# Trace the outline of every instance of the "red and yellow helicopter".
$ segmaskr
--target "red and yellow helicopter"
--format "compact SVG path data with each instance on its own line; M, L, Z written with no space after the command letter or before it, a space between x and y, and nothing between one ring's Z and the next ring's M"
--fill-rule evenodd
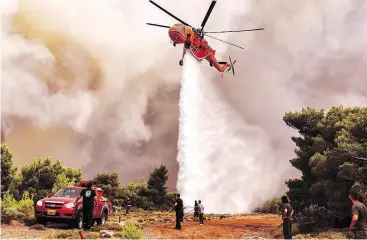
M174 47L178 44L184 44L182 59L179 62L180 66L184 65L183 64L183 60L187 50L200 62L204 59L208 61L211 67L214 66L219 72L223 73L227 68L227 72L232 69L233 75L235 75L234 66L236 59L233 63L229 56L230 63L224 62L219 62L216 60L215 53L216 51L211 48L208 43L203 37L206 36L242 49L245 49L236 45L211 36L206 33L217 33L240 32L251 31L264 30L264 28L251 29L231 31L205 32L203 30L206 23L217 1L218 0L213 0L203 20L201 25L201 29L197 29L188 24L175 16L151 0L148 1L181 23L179 23L172 26L167 26L158 24L148 23L146 24L153 26L168 28L168 33L172 43Z

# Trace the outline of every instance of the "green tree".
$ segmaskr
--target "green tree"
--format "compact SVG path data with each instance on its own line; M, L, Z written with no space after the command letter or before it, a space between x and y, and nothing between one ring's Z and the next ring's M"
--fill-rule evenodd
M3 144L1 146L1 196L8 191L11 184L15 176L17 169L13 167L13 157L11 153L7 147Z
M155 168L151 174L149 179L147 183L147 187L149 192L149 194L154 204L158 205L160 207L164 204L166 193L167 195L167 189L165 185L168 179L168 171L165 166L161 165L159 168Z
M75 184L80 181L82 173L80 169L74 169L63 166L59 160L52 164L52 159L49 157L45 159L39 158L38 160L34 159L32 163L28 165L24 165L21 169L22 178L21 187L21 192L27 191L34 196L34 201L38 201L40 199L45 197L53 190L54 186L57 181L59 175L63 174L69 179L68 183L74 179Z
M13 196L17 201L20 201L22 198L23 192L19 190L21 189L22 177L20 174L15 174L15 175L9 187L9 194Z
M56 180L53 186L52 191L54 193L59 189L63 187L69 186L73 186L76 183L75 178L76 177L71 176L71 178L67 176L66 172L62 172L61 174L57 175Z
M111 200L119 198L119 176L117 172L113 172L109 173L105 173L97 174L97 175L94 179L98 184L104 191L104 195L108 198L112 199Z
M125 187L120 189L119 195L120 199L123 199L130 198L131 201L133 206L137 208L141 208L146 210L150 210L154 207L153 203L148 193L147 183L145 182L141 182L143 183L130 183Z
M308 107L299 112L290 112L286 113L283 119L287 125L297 130L300 136L292 138L297 147L295 151L297 157L289 161L293 166L301 171L302 175L302 179L293 179L286 182L289 189L288 194L295 208L296 212L302 211L311 205L323 207L327 209L329 220L347 217L350 216L350 202L348 198L349 190L353 187L358 187L362 194L366 195L367 179L367 108L345 108L338 106L330 109L326 114L324 110L316 110Z

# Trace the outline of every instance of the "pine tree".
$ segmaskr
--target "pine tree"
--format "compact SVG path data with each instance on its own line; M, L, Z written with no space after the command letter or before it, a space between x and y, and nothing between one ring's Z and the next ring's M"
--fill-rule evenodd
M332 107L327 113L323 110L317 110L309 107L304 109L300 112L290 112L285 114L284 120L287 125L297 130L300 136L292 138L297 147L295 151L296 157L290 161L293 166L301 171L302 175L302 179L292 179L287 182L289 189L288 194L297 213L301 212L306 215L312 215L315 208L324 207L327 211L328 219L331 223L340 219L345 219L349 217L351 204L348 198L349 192L351 188L358 188L362 197L367 197L367 108L344 108L340 106Z
M167 191L165 185L168 179L168 171L165 166L161 165L159 168L155 168L153 172L150 175L150 177L147 184L150 197L152 198L153 203L159 206L163 205L165 197L167 193Z

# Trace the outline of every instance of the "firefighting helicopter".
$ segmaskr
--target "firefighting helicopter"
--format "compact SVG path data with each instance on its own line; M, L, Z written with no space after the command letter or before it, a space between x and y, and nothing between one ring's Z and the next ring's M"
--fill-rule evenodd
M201 25L201 29L192 27L192 26L175 16L153 1L149 0L149 2L156 6L161 10L180 22L170 27L170 26L163 25L151 23L147 23L148 25L160 27L169 29L168 32L171 42L175 46L178 44L184 44L183 51L182 59L178 62L181 67L183 64L183 60L187 50L200 62L204 59L208 61L211 67L214 66L222 74L225 70L230 71L232 68L233 75L235 75L234 66L236 59L233 63L230 57L229 58L230 63L224 62L219 62L216 60L215 53L216 51L211 48L208 43L203 37L206 36L211 38L231 45L239 48L244 49L244 48L209 35L206 33L217 33L240 32L251 31L264 30L264 28L250 29L230 31L204 32L204 27L217 1L218 0L212 0L211 4L203 20Z

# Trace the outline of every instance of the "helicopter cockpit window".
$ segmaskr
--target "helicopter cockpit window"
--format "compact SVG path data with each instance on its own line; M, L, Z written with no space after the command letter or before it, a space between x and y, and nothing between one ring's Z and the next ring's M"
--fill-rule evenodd
M176 26L178 30L183 30L184 29L184 25L182 24L175 24L175 26Z

